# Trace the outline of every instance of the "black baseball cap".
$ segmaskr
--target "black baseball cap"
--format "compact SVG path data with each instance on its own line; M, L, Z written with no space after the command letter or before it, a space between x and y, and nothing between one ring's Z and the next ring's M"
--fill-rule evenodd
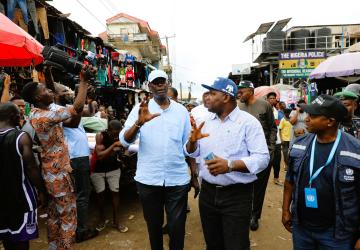
M321 115L325 116L329 118L333 118L340 122L343 121L344 117L346 116L348 112L347 110L340 100L335 97L323 94L323 95L318 96L312 103L308 105L306 104L300 104L300 107L306 112L311 115Z

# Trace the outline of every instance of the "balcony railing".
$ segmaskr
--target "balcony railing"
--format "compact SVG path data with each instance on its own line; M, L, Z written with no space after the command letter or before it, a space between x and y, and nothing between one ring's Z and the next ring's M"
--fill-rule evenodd
M351 46L350 39L349 37L341 36L316 36L318 37L313 37L291 38L289 37L281 39L265 38L260 41L260 45L256 46L253 46L253 55L257 58L260 54L265 53L279 53L289 51L299 51L320 50L324 51L337 50L342 50L347 48Z
M145 42L149 41L148 37L146 33L131 33L129 34L108 34L109 41L121 41L124 43L132 43L141 42Z

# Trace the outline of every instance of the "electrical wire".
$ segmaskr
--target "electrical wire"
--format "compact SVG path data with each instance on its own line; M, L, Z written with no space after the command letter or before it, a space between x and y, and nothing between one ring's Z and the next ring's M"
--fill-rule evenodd
M80 6L81 6L94 18L103 26L107 29L107 26L102 22L104 21L102 21L96 16L86 7L78 0L75 1L78 2Z
M107 4L104 3L107 1L100 1L100 2L108 11L111 15L114 15L114 13L111 9Z
M109 1L103 1L106 2L107 5L114 9L115 13L119 12L119 11L115 5L110 1L112 0L107 0Z
M86 7L78 0L76 0L79 4L82 7L93 17L103 26L106 28L107 33L113 34L115 33L113 33L108 29L107 25L106 25L95 15Z

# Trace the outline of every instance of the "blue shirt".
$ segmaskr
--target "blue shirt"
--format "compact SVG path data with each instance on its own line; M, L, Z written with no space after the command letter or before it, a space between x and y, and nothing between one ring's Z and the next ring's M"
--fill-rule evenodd
M79 128L72 128L64 127L63 126L65 139L68 146L70 158L71 159L82 157L85 157L90 155L90 148L89 148L87 136L82 124L80 123L78 127Z
M222 122L217 115L213 113L206 118L202 133L209 133L209 137L204 138L198 141L197 149L190 155L186 151L186 144L184 147L185 153L191 157L200 157L199 172L199 176L206 181L213 184L225 186L238 183L251 183L257 179L256 174L260 172L267 167L270 159L268 148L263 130L261 124L255 117L248 113L243 111L236 107ZM250 173L244 173L236 171L215 176L211 175L205 164L204 158L211 152L220 157L227 160L242 160Z
M183 144L187 141L191 128L190 121L190 117L185 107L171 100L169 107L164 110L151 98L148 107L151 114L160 113L161 115L146 123L140 128L136 138L140 138L138 157L137 168L135 180L146 185L161 186L175 186L188 184L190 180L187 163L185 161L185 154L183 150ZM130 142L125 141L124 135L127 130L132 127L138 118L139 104L134 107L129 115L124 127L120 133L119 138L123 146L128 147Z

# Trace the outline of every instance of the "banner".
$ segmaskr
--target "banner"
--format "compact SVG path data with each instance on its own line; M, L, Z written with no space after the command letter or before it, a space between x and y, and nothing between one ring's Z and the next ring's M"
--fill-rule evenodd
M287 52L279 54L279 70L281 78L308 78L313 69L315 69L320 63L326 59L326 53L321 51L305 51L301 52Z

